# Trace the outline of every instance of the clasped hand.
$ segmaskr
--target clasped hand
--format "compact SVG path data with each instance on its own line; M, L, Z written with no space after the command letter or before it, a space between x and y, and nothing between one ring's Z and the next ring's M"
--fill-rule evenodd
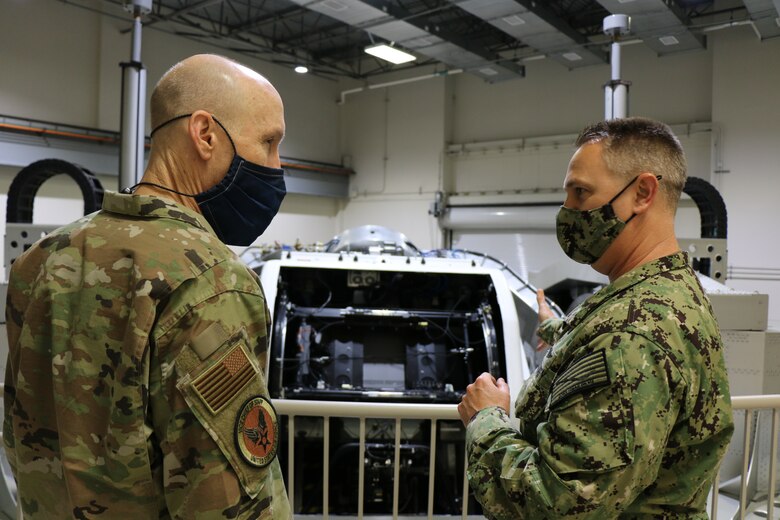
M480 375L473 384L468 385L466 392L458 406L458 411L464 425L468 425L472 417L481 410L489 407L498 406L508 412L510 404L510 399L509 386L503 378L496 379L490 374L486 372Z

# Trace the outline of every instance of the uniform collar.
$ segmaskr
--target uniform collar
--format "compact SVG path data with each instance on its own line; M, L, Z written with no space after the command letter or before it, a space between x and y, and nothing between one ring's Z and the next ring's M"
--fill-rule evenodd
M178 220L199 228L211 234L215 234L212 228L201 214L180 205L168 199L153 196L132 194L124 194L108 191L104 195L102 207L105 211L129 216L147 218L161 218Z
M655 260L642 265L624 274L596 293L565 318L566 329L570 330L575 327L603 303L639 283L665 272L681 269L689 265L688 253L682 251Z

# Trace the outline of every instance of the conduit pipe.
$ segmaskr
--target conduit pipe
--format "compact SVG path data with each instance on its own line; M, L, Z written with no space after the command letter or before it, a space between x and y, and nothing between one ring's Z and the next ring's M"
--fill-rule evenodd
M369 90L399 85L433 78L449 76L464 72L464 69L454 69L437 72L415 77L368 85L364 87L360 87L352 89L345 90L340 93L339 105L343 105L346 101L346 96L350 94L361 92L365 90Z

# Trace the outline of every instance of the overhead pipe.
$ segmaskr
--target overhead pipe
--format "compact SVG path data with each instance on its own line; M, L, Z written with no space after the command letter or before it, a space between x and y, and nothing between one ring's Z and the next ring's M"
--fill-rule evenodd
M133 12L133 24L131 50L131 61L120 63L122 70L122 97L120 163L119 174L119 192L136 184L142 175L144 166L146 77L146 70L141 61L141 42L142 16L150 12L152 5L152 0L125 0L125 8Z
M360 87L352 89L345 90L341 92L339 101L337 103L342 106L345 103L347 95L357 93L367 89L369 90L393 86L434 78L455 75L465 71L462 69L452 69L428 74L424 75L381 83L368 85L364 87Z
M603 32L612 38L610 58L611 62L611 80L604 85L605 101L605 120L624 118L628 116L628 89L630 82L621 79L621 45L619 41L621 36L630 33L630 19L627 15L615 14L606 17L603 22Z
M22 133L45 137L49 136L59 138L88 141L108 145L116 145L120 143L120 137L118 133L114 132L48 122L0 115L0 119L10 118L15 121L35 123L37 126L9 123L0 123L0 132ZM311 162L302 159L288 158L282 157L281 166L292 170L309 171L343 176L353 174L354 170L333 164ZM41 125L65 126L75 131L60 130L55 128L49 128ZM98 131L105 135L91 135L89 131ZM149 144L145 144L145 148L149 148Z

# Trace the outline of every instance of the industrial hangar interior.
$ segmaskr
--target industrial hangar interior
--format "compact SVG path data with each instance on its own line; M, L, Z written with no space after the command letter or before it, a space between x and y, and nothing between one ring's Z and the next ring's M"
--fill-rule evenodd
M0 206L5 212L4 283L13 259L44 234L98 208L102 192L121 189L120 157L127 126L129 75L139 78L143 142L149 143L148 97L155 83L171 65L192 54L211 53L233 58L267 77L284 101L286 133L281 152L288 193L276 218L252 246L232 248L260 277L272 316L267 382L270 399L293 403L281 423L279 456L295 517L481 516L479 506L464 488L463 428L452 410L475 375L487 371L506 378L513 398L542 359L536 351L537 288L544 289L559 317L607 283L607 278L565 257L555 238L555 214L564 199L563 181L579 130L603 118L616 85L622 85L626 113L668 123L684 147L692 187L684 192L675 222L680 245L688 251L712 301L722 333L732 396L780 394L780 245L777 239L780 185L780 2L768 0L156 0L149 6L127 0L5 0L0 25ZM718 518L732 518L742 496L757 519L775 478L758 462L774 453L770 415L757 414L748 433L738 427L722 468ZM442 404L452 411L436 422L421 416L358 419L339 409L346 403ZM411 61L395 64L366 52L382 44L409 54ZM5 466L1 514L13 519L14 482ZM627 14L628 31L605 31L605 18ZM332 412L300 412L295 401L316 400ZM23 170L33 179L27 187L11 187ZM735 424L748 424L744 410L734 410ZM8 345L3 330L3 374Z

